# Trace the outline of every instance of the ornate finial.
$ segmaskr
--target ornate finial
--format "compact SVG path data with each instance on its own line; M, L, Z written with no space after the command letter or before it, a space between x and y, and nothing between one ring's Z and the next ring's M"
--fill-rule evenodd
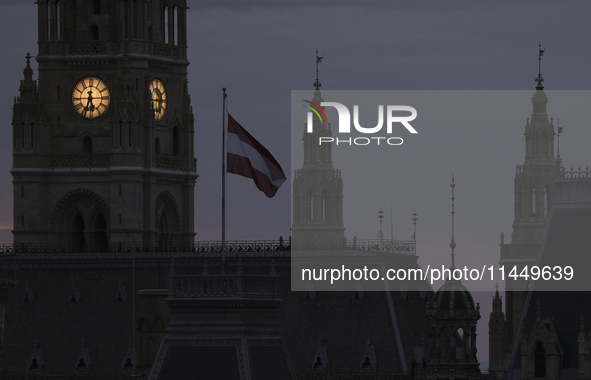
M417 242L416 241L416 223L418 220L418 215L416 212L416 210L413 210L413 212L412 216L413 216L411 220L413 221L413 241Z
M27 53L26 56L26 65L23 71L25 81L31 81L33 76L33 71L30 65L30 60L32 56L31 57L30 53Z
M498 293L499 285L497 282L495 286L496 290L496 293Z
M542 83L544 80L541 74L541 59L545 50L543 49L541 49L541 41L539 44L539 59L538 57L539 63L539 73L537 79L536 77L536 81L538 84L536 87L537 90L543 90L544 87L543 87Z
M452 203L452 212L451 210L452 218L452 236L450 244L451 252L451 258L452 260L450 269L452 270L456 269L455 264L455 254L454 252L456 245L454 238L454 226L455 204L455 188L454 175L452 175L452 182L450 186L452 190L452 195L451 199Z
M314 84L314 85L317 91L321 87L321 83L319 82L318 73L318 64L321 63L322 63L322 58L323 60L324 56L318 56L318 49L316 49L316 80Z
M500 241L500 245L504 245L504 233L501 233L500 237L501 243Z

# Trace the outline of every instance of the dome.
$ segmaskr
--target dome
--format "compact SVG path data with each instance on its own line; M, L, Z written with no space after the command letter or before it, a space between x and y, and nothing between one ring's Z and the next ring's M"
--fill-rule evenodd
M432 308L436 310L444 309L449 311L451 303L453 310L467 310L468 308L473 309L475 305L473 298L468 290L458 281L450 281L448 280L435 294L432 304Z

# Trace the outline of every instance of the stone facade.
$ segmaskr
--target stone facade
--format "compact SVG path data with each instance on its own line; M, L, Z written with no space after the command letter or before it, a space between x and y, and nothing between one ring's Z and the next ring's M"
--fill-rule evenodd
M39 78L35 81L28 57L19 96L14 104L13 125L14 244L66 246L76 250L101 250L114 244L131 243L150 245L167 245L191 242L193 238L193 191L197 176L193 148L193 117L188 90L187 78L185 1L66 1L38 2L39 34ZM156 91L153 83L162 84Z

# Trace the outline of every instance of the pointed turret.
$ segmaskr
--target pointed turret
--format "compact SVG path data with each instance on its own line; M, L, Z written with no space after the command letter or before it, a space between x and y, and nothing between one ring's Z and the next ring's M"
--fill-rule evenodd
M27 52L26 59L26 65L23 71L24 79L20 83L19 91L20 95L18 99L20 103L27 103L36 102L38 99L37 84L35 80L33 80L33 70L30 64L31 55Z
M343 186L340 170L334 168L332 162L332 144L318 144L319 137L332 137L332 132L324 114L321 104L324 100L319 89L320 85L318 78L318 64L322 59L316 51L316 80L314 84L315 90L311 101L304 101L303 106L311 109L308 121L303 130L304 160L302 169L296 169L294 174L293 189L293 208L292 241L297 244L320 243L340 244L345 241L343 219Z
M538 57L539 67L535 90L532 99L532 110L531 117L527 118L524 135L525 139L525 158L523 164L517 166L514 181L514 192L515 196L513 230L510 244L501 243L501 255L499 263L507 268L517 267L518 274L525 265L535 265L545 227L548 214L552 206L554 195L554 179L556 175L557 165L554 155L554 139L555 135L553 118L549 118L547 110L548 99L542 84L544 80L541 74L541 58L544 52L540 44ZM504 355L498 354L496 358L490 360L490 367L501 373L505 370L515 342L526 298L528 282L522 279L515 281L507 281L505 291L506 324L504 337L498 344L504 346ZM497 352L499 349L491 344L490 352Z

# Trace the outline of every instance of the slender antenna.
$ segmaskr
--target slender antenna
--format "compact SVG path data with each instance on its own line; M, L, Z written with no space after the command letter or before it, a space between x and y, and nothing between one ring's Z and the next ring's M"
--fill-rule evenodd
M378 217L380 225L380 229L378 235L378 239L379 243L381 243L383 242L383 238L382 221L383 217L384 219L384 214L381 207L380 206L380 210L378 212Z
M541 49L541 41L539 44L539 58L538 56L539 64L539 71L537 79L536 77L536 81L538 84L536 87L536 89L541 90L543 90L544 87L543 87L542 83L544 80L541 74L541 59L545 50L546 49Z
M560 124L559 119L558 117L557 128L557 158L560 157L560 135L563 131L564 126L561 127Z
M455 205L455 188L454 177L452 174L452 184L451 182L452 196L451 198L452 202L452 209L451 213L452 217L452 236L450 244L451 252L451 259L452 259L450 268L452 271L456 269L455 264L455 254L454 252L456 245L454 238L454 227Z
M393 237L393 218L392 207L392 203L390 208L391 220L391 238L392 242L394 240Z
M225 181L226 175L226 110L226 100L227 96L226 91L226 87L222 88L223 94L223 117L222 140L222 201L222 245L221 249L222 259L222 263L225 263L225 249L226 251L225 242L225 229L226 203L225 199L226 191Z
M321 83L319 82L318 73L318 64L321 63L322 63L322 58L323 60L324 56L318 56L318 49L316 49L316 80L314 84L314 85L317 91L321 87Z
M418 219L418 215L416 212L416 210L414 210L412 216L413 216L411 220L413 221L413 240L416 244L416 226Z

